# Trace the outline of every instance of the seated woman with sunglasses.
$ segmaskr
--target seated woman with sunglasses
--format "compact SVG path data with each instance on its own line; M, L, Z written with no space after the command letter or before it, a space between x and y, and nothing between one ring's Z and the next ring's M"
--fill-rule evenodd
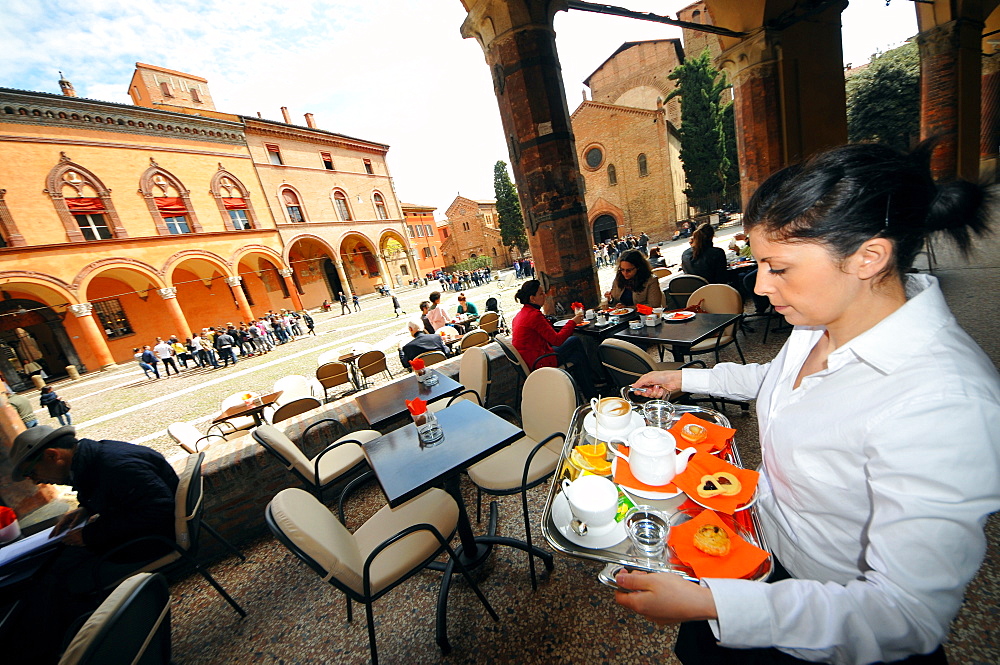
M649 262L639 250L628 250L620 256L617 274L609 291L605 293L599 308L604 309L608 307L618 306L633 307L640 304L652 307L665 307L664 295L657 278L652 275L652 269Z

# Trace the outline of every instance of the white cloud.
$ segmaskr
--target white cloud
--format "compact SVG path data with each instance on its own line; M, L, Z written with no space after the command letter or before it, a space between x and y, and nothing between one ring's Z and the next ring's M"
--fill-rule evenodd
M237 4L215 0L148 0L139 4L122 0L5 0L4 21L0 22L0 86L58 93L58 69L74 83L79 95L128 104L127 88L136 60L207 77L218 109L281 120L279 108L288 105L295 123L304 124L303 113L312 112L321 128L390 145L389 162L401 200L438 206L439 216L457 193L476 198L492 197L493 163L509 160L490 74L478 43L458 34L465 12L459 0L301 0L294 2L247 0ZM584 79L624 42L679 36L679 29L658 24L573 11L556 15L557 44L570 111L579 104ZM890 5L869 1L853 3L844 14L845 52L856 63L915 32L913 9L906 1ZM674 16L688 1L621 0L629 8Z

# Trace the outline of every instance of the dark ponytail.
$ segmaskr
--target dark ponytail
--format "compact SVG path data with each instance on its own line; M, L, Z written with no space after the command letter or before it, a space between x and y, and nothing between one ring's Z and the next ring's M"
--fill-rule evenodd
M936 185L931 176L930 157L935 140L922 142L910 155L880 144L846 145L818 154L801 164L778 171L762 185L748 203L744 224L747 230L758 227L776 240L799 239L821 243L842 259L850 256L865 242L875 236L893 241L894 255L886 273L900 275L910 269L926 238L936 232L945 232L965 255L970 251L972 235L983 236L989 233L989 221L993 200L990 191L965 180Z

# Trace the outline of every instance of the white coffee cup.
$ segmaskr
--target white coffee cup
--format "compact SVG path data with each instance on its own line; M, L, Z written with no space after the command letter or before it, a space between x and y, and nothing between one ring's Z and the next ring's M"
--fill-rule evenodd
M653 314L657 316L661 315L663 313L664 309L663 307L657 307L653 308Z
M590 401L598 427L603 430L620 430L628 426L631 421L632 407L628 401L619 397L604 397L599 400L595 398Z
M596 316L595 311L592 309L588 309L585 313L585 319L589 320L593 320Z
M644 324L651 327L656 325L660 322L659 320L659 316L655 314L651 314L645 315L643 317Z
M598 325L602 326L607 324L607 318L603 312L599 314L598 314L596 319L597 325Z
M567 498L574 517L586 526L585 533L596 535L613 527L618 505L618 491L613 482L601 476L583 475L572 481L564 479L562 483L563 491Z

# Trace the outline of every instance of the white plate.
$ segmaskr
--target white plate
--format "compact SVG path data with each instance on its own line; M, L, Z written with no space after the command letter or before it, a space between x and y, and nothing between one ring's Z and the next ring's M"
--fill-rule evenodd
M628 307L617 307L608 310L607 313L608 316L625 316L635 310L634 308Z
M691 320L696 316L696 312L671 312L673 313L663 315L663 320L668 323L673 322L681 322Z
M625 540L628 536L623 522L615 522L612 529L598 534L589 533L583 536L578 535L570 526L573 517L567 497L561 492L554 497L551 513L551 518L561 534L576 545L591 549L602 549L614 546Z
M740 512L749 508L756 503L759 497L759 486L755 491L748 502L736 508L734 512ZM700 501L692 495L688 494L688 498L693 502L707 509L714 510L717 508Z
M606 441L610 438L623 439L629 435L635 428L645 425L645 421L642 415L633 410L631 420L629 424L623 428L616 430L605 428L601 428L600 437L597 435L596 415L592 412L585 416L583 425L587 434L594 438L602 441Z
M620 488L628 493L637 497L653 500L660 500L672 498L678 496L683 493L679 488L676 492L659 492L634 488L627 486L615 481ZM612 473L611 477L614 481L614 473L616 469L618 457L616 455L612 462Z

